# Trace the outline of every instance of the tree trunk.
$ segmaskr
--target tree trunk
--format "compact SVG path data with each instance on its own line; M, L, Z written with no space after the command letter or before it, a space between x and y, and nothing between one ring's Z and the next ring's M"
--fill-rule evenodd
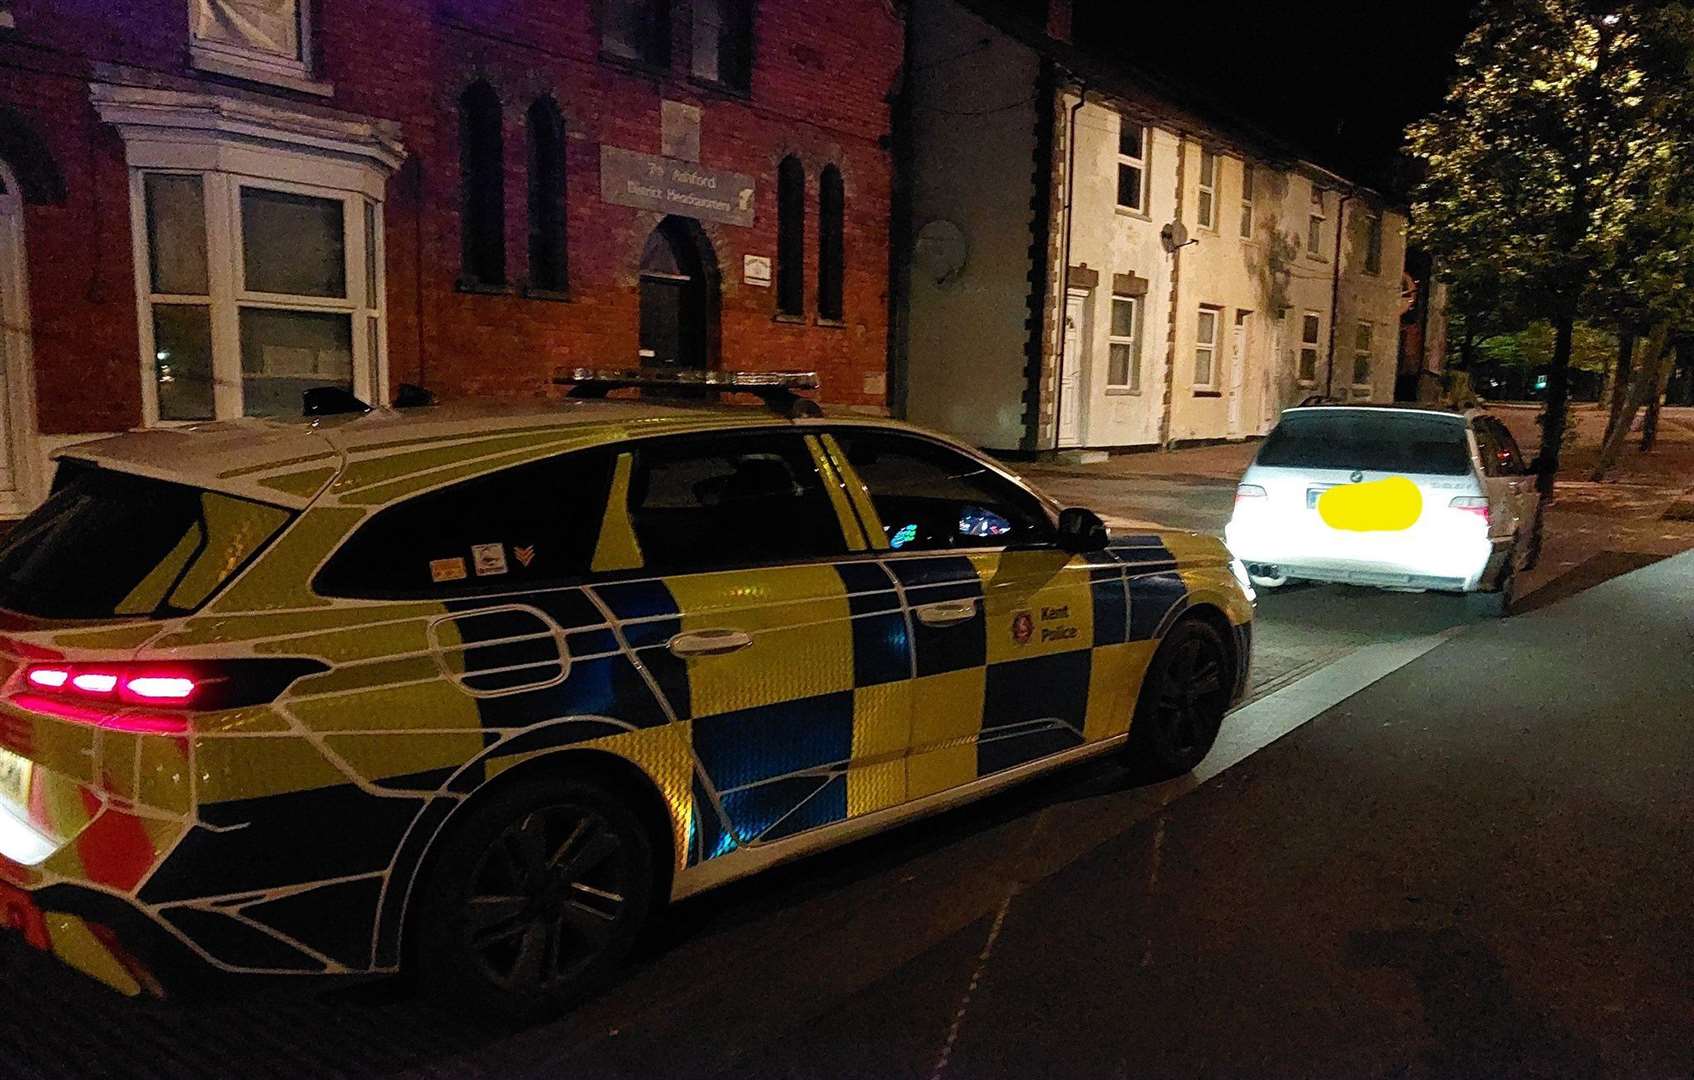
M1676 346L1666 348L1667 362L1661 364L1659 374L1646 405L1647 411L1644 421L1640 448L1643 453L1651 451L1655 445L1660 416L1660 411L1667 389L1667 385L1675 367Z
M1608 422L1605 431L1604 439L1609 439L1616 426L1628 394L1634 349L1636 341L1635 334L1628 330L1620 330L1617 359L1613 374Z
M1616 464L1638 411L1656 391L1661 384L1666 363L1674 361L1674 352L1668 344L1669 329L1668 325L1653 329L1647 338L1636 368L1624 409L1614 429L1604 442L1592 478L1596 481L1605 481Z
M1539 508L1533 521L1530 540L1524 561L1527 568L1537 565L1542 548L1544 509L1552 500L1568 415L1569 364L1572 352L1574 321L1574 314L1567 310L1554 320L1554 349L1548 376L1547 395L1540 419L1542 436L1536 484L1539 495Z

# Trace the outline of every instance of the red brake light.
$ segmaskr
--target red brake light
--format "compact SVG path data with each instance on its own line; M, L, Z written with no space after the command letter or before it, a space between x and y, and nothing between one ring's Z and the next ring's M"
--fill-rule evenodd
M1451 499L1449 504L1451 508L1480 517L1485 524L1490 522L1489 500L1485 497L1471 496L1459 496Z
M66 685L70 677L70 671L65 668L38 667L28 670L27 679L32 685L46 689L58 689Z
M90 694L104 695L114 692L118 682L118 676L109 672L83 672L72 675L71 685L77 690Z
M127 696L153 701L186 701L195 693L196 685L194 680L183 676L144 675L130 678L124 684L124 690Z

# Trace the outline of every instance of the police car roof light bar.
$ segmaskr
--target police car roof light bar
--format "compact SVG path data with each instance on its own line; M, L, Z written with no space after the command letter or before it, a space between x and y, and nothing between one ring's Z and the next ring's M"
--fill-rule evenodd
M767 408L789 418L822 416L822 410L815 401L801 396L795 391L818 389L819 379L815 372L789 371L734 371L662 368L599 368L577 367L560 370L554 377L554 383L571 386L568 396L575 398L605 398L612 390L637 389L688 398L727 393L744 393L758 397Z

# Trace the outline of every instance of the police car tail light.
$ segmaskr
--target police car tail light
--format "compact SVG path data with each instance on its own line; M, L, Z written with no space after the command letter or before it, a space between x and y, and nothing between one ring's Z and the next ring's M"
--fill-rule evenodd
M195 661L176 665L153 662L65 663L37 664L26 667L8 695L13 705L74 722L121 730L154 733L182 733L188 729L186 710L202 711L259 705L273 700L300 676L328 669L325 665L312 660L264 658L223 661Z
M1473 496L1462 496L1452 498L1449 504L1452 509L1479 517L1484 524L1489 524L1490 520L1489 500L1485 497Z

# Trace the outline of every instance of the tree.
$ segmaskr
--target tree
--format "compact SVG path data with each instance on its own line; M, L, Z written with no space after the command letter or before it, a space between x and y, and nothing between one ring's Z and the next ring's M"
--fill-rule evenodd
M1408 150L1423 168L1412 202L1414 240L1464 276L1491 281L1529 319L1545 319L1554 329L1553 353L1542 417L1542 468L1536 483L1545 503L1553 493L1568 410L1568 379L1574 327L1602 272L1619 267L1619 244L1639 210L1639 193L1666 180L1653 173L1685 172L1691 163L1673 153L1688 137L1675 126L1689 115L1694 91L1689 67L1690 17L1681 7L1634 0L1494 0L1480 8L1480 20L1460 47L1454 81L1441 108L1408 129ZM1541 547L1539 519L1530 545L1532 561Z

